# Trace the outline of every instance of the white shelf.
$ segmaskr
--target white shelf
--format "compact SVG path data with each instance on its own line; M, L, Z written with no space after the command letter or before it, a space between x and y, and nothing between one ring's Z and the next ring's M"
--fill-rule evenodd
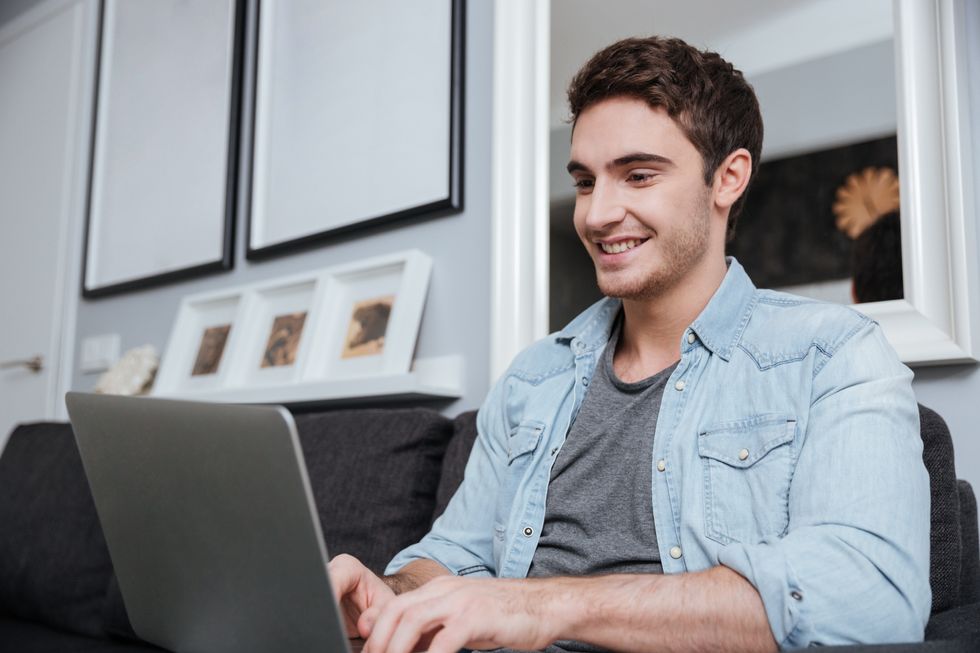
M225 403L265 403L288 404L312 403L323 404L353 404L379 400L403 401L420 399L459 398L464 392L464 358L459 355L454 355L415 360L408 374L379 375L330 380L321 380L260 387L226 387L195 391L191 393L160 393L153 396Z

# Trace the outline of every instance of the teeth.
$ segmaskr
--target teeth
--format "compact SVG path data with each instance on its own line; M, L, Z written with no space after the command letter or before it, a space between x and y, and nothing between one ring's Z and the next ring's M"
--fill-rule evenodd
M614 254L623 252L633 248L640 244L643 241L637 240L629 240L625 241L621 241L616 243L610 244L600 242L599 245L604 252L608 254Z

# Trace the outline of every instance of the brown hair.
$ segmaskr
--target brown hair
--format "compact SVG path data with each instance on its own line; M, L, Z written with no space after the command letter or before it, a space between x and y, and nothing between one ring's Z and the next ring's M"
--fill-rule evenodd
M753 89L740 72L716 53L698 50L678 38L630 38L619 41L596 53L573 78L567 90L573 124L585 109L601 101L615 97L631 97L644 101L651 107L662 107L678 125L702 156L704 180L710 186L717 168L728 155L739 148L746 148L752 157L752 179L757 171L763 136L763 125L758 102ZM749 190L746 186L746 192L732 205L728 219L726 241L733 238L737 219Z

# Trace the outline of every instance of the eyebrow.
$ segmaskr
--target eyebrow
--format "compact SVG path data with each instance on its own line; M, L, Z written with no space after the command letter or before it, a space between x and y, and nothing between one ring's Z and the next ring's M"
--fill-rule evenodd
M607 169L612 169L635 163L655 163L670 167L674 166L673 161L666 157L656 154L641 152L635 152L617 158L605 165ZM566 168L569 174L577 172L590 172L590 169L584 164L575 160L570 160Z

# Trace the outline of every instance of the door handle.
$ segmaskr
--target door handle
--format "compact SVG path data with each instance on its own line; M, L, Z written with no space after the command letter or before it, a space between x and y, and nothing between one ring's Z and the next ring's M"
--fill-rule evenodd
M25 367L32 372L37 373L43 369L43 358L39 355L26 360L16 360L0 362L0 370L11 369Z

